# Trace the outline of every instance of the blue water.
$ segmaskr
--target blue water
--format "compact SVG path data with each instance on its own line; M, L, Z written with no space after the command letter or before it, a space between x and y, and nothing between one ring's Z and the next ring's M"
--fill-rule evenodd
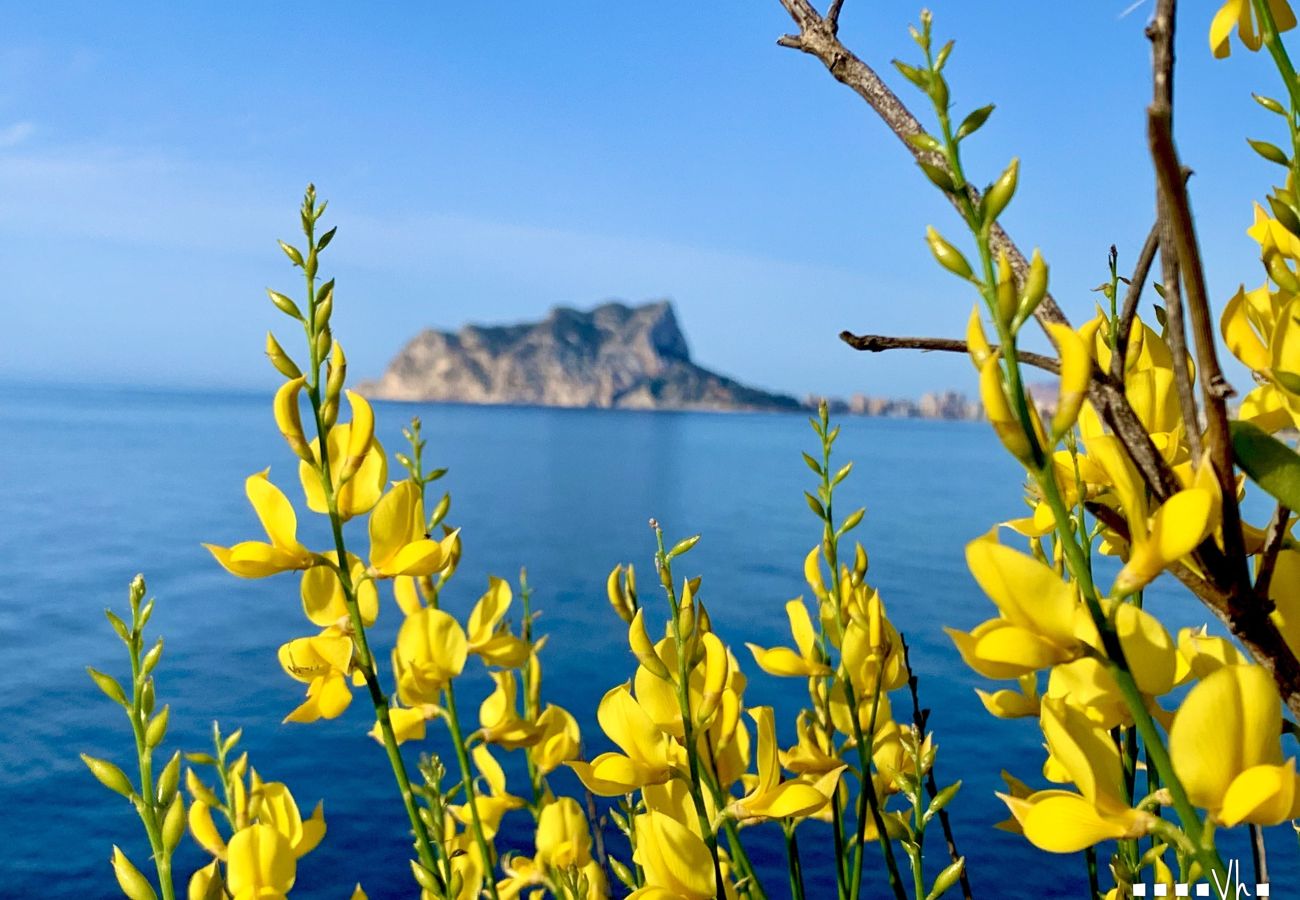
M101 611L124 608L129 579L142 570L158 600L150 631L167 639L158 677L159 702L173 705L167 748L207 749L212 721L245 729L244 745L263 777L287 782L304 808L324 798L329 835L300 866L296 897L344 897L360 879L373 897L410 896L407 826L382 750L367 737L368 705L361 695L341 720L308 726L279 724L302 694L275 662L278 644L311 630L300 610L296 577L241 582L220 570L199 544L261 537L241 487L245 476L270 464L273 479L297 498L295 465L271 421L268 397L10 385L0 396L0 464L7 522L0 530L0 638L5 688L0 693L0 896L66 898L116 895L107 859L114 841L141 865L148 859L139 824L128 805L96 784L76 756L82 751L128 763L132 745L125 718L88 682L86 664L120 675L126 660ZM571 710L583 724L589 754L605 748L593 715L601 694L632 671L623 628L605 603L604 579L614 563L633 561L643 573L643 595L652 595L650 515L674 538L703 533L683 572L704 575L703 593L717 629L740 654L750 680L748 703L773 702L787 727L802 698L801 683L767 677L748 661L741 643L789 643L781 604L804 591L800 561L820 534L800 495L812 477L798 457L815 439L800 416L679 414L380 404L380 436L390 450L400 449L399 427L414 413L423 417L432 464L450 466L451 520L464 529L464 560L444 603L463 617L492 573L512 578L526 564L551 642L543 653L546 698ZM990 719L971 690L982 682L962 666L939 626L972 626L993 611L964 570L962 547L994 523L1018 515L1019 472L982 424L845 418L837 452L857 465L840 492L839 510L868 507L860 533L893 621L906 633L939 745L939 779L965 781L952 809L958 844L970 860L977 897L1085 896L1083 858L1046 856L990 826L1006 814L994 795L1002 767L1037 785L1041 736L1032 723ZM776 825L745 832L773 898L787 893L782 845ZM1206 613L1176 588L1152 590L1152 601L1169 623L1200 624ZM810 822L799 832L810 878L829 851L829 829ZM1271 861L1276 884L1294 883L1295 844L1278 828ZM387 602L373 641L390 647L398 616ZM326 545L316 516L301 515L300 537L313 546ZM478 676L463 690L462 713L473 715L484 686ZM187 874L202 859L192 848L179 856L178 869ZM875 853L867 896L884 896ZM943 855L937 828L930 856Z

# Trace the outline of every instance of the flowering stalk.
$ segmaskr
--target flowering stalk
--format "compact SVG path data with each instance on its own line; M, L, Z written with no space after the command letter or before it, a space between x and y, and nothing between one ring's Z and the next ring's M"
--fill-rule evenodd
M390 706L380 684L376 664L369 647L366 630L360 610L346 547L327 445L331 419L337 415L338 394L321 396L320 368L333 344L328 322L333 300L333 282L327 282L318 293L316 285L318 255L333 237L335 230L327 231L318 242L315 236L316 224L326 205L317 206L314 186L309 185L303 202L302 225L309 246L306 259L285 251L304 272L309 313L302 319L310 355L309 378L305 386L310 403L320 452L317 470L325 497L338 563L335 570L341 584L355 649L354 665L364 678L389 762L412 827L420 863L429 873L437 873L436 862L428 831L415 803L415 796L394 732L389 713Z
M701 835L712 857L718 897L725 896L725 885L717 850L717 837L711 825L701 788L701 768L689 699L689 675L692 663L686 641L691 635L684 630L683 611L675 590L671 565L672 559L692 548L699 537L687 538L666 552L662 530L657 522L651 519L657 546L655 561L671 611L671 630L677 657L677 675L676 692L683 725L684 740L689 770L689 789L698 819ZM699 627L698 616L693 614L690 625L692 629Z
M135 744L139 786L138 792L123 771L111 762L81 754L82 760L101 784L129 800L139 816L148 838L158 881L164 900L172 900L175 896L171 866L173 853L183 835L185 826L184 803L178 791L180 772L180 753L176 752L164 768L156 784L153 775L153 753L166 735L170 709L166 706L154 716L155 695L152 674L161 657L163 644L160 638L148 652L143 651L143 633L154 607L154 599L142 604L146 589L144 577L138 574L129 586L131 619L130 627L110 609L105 611L110 623L129 652L133 691L129 700L117 681L109 675L88 667L91 678L105 695L123 708L131 724ZM120 886L131 900L152 900L156 895L147 878L130 862L122 851L115 846L111 861Z

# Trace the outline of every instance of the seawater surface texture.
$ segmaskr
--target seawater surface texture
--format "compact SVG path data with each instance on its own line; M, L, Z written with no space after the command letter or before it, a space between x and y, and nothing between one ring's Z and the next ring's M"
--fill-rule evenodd
M117 895L107 858L115 841L143 868L148 858L140 826L127 804L95 783L76 755L82 751L128 764L133 752L127 722L86 678L86 664L121 676L126 658L101 611L124 608L130 577L142 570L159 601L149 632L166 638L157 696L173 707L167 749L207 750L212 719L245 731L244 745L264 779L287 781L305 813L323 798L329 831L321 847L302 860L295 897L346 897L359 879L373 897L412 896L406 821L383 752L368 736L370 706L361 691L342 719L305 726L280 724L302 694L275 661L280 643L312 631L301 610L295 575L245 582L223 572L200 545L261 537L243 494L243 478L264 467L300 508L300 535L311 547L327 547L326 531L302 503L295 461L275 431L268 396L12 385L0 395L0 454L7 513L0 549L7 566L0 593L0 635L6 686L0 700L0 897L76 898ZM399 428L412 414L422 416L431 465L451 467L439 487L453 491L452 521L463 529L466 553L444 604L463 619L491 573L514 580L524 564L543 613L545 696L578 716L589 755L608 747L593 718L600 695L634 670L623 627L605 602L605 575L619 561L637 564L644 603L660 617L647 519L657 516L671 539L703 533L678 573L703 575L703 593L717 629L736 652L750 681L746 701L775 704L786 744L804 685L759 672L743 645L790 643L782 603L806 591L800 564L820 533L800 494L813 479L798 455L816 439L801 416L685 414L377 404L381 438L390 452L402 449ZM996 522L1020 515L1020 472L982 424L844 418L836 450L856 467L836 497L841 515L865 504L866 521L859 531L893 621L907 634L938 745L939 778L965 781L951 811L977 897L1086 896L1084 859L1049 856L992 827L1006 812L994 796L1003 767L1038 786L1043 753L1034 723L992 720L972 691L983 683L962 665L940 626L971 627L994 612L964 568L963 545ZM774 898L788 893L780 831L772 824L744 832ZM834 886L815 880L831 850L829 826L808 822L799 832L811 898L832 895ZM1172 627L1205 622L1206 613L1173 584L1151 590L1151 603ZM1279 832L1271 861L1276 893L1295 880L1295 843ZM458 693L462 715L474 717L487 681L475 662ZM400 616L386 588L373 645L389 648ZM516 842L531 822L521 811L506 819L502 849L532 850ZM886 894L878 854L871 848L865 897ZM526 791L517 754L502 754L514 792ZM203 860L191 847L178 858L185 875ZM905 691L893 695L896 717L911 716ZM937 828L927 850L937 864L944 853ZM351 547L364 553L366 536L354 526ZM1243 844L1227 848L1251 871ZM561 775L555 787L573 790L577 780ZM611 848L627 853L619 835L609 833Z

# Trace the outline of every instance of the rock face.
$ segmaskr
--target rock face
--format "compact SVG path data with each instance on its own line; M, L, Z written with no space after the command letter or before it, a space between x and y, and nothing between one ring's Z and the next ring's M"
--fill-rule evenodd
M748 387L695 365L669 301L661 301L634 307L611 301L587 312L557 306L541 322L502 326L468 325L456 333L425 330L402 349L379 380L361 385L362 392L375 398L414 401L642 409L704 410L799 410L796 399Z

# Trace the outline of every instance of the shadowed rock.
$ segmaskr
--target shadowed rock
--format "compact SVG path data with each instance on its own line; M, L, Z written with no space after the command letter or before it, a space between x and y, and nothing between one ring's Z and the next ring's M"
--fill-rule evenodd
M468 325L456 333L425 330L402 349L379 380L361 385L361 391L375 398L413 401L607 408L697 410L798 410L798 400L745 386L694 364L670 302L661 301L634 307L611 301L588 312L562 307L554 308L541 322L501 326Z

